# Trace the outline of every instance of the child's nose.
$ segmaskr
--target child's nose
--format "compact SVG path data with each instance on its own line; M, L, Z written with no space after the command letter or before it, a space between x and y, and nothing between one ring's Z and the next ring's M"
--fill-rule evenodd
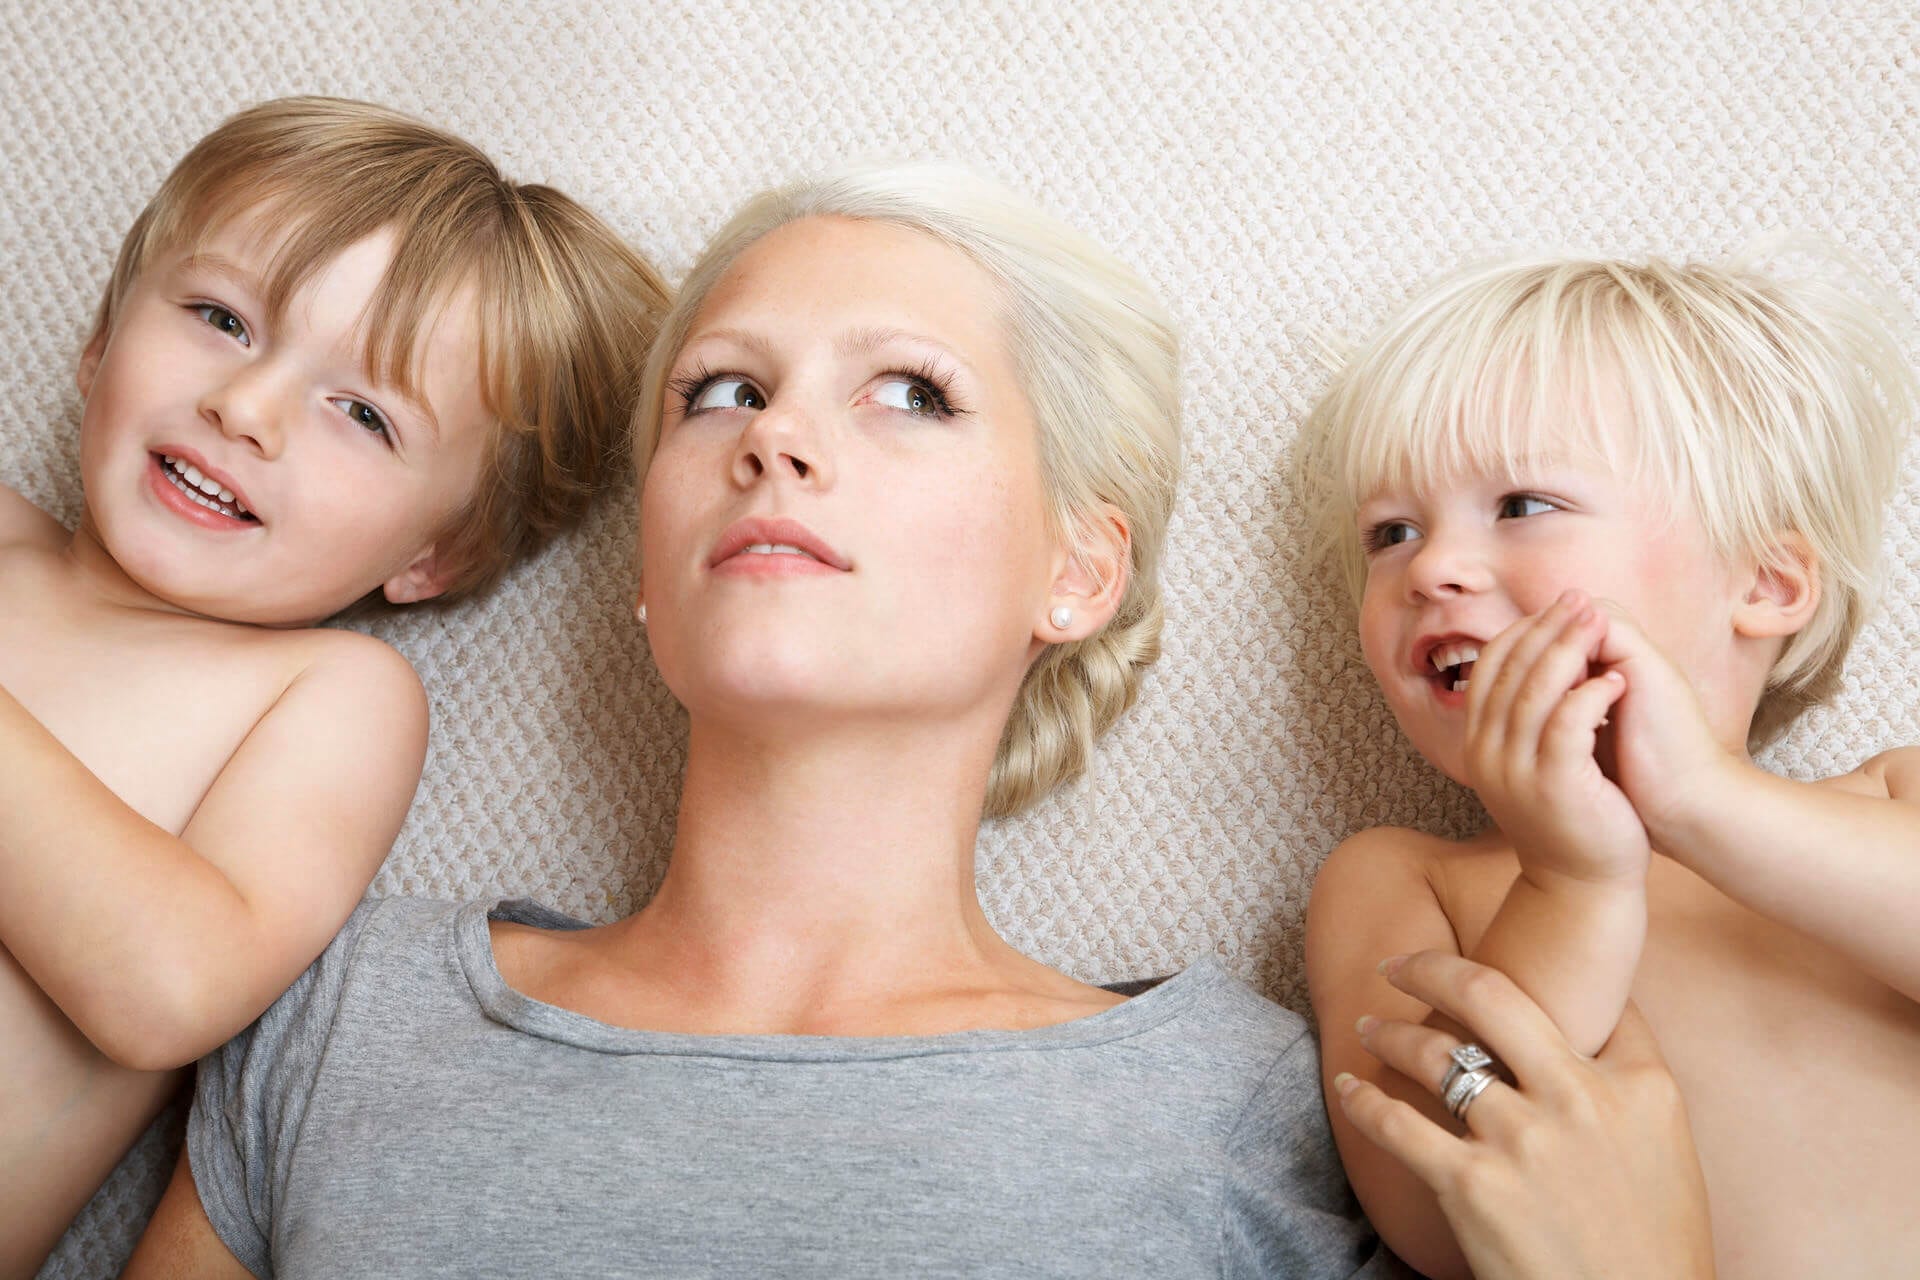
M288 409L287 400L290 393L267 364L258 362L237 370L202 396L199 407L202 416L230 439L249 444L263 457L278 457L284 442L284 419Z
M770 477L785 482L799 481L811 488L831 487L833 475L828 445L813 416L802 406L775 402L753 413L741 431L732 462L733 477L743 488Z
M1430 531L1422 540L1409 565L1407 580L1409 595L1430 600L1487 590L1492 580L1491 569L1477 540L1455 534Z

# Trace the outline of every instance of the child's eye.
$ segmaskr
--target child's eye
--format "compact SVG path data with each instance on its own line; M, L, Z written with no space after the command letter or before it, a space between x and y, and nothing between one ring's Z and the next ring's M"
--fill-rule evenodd
M921 417L941 417L951 415L951 407L941 389L929 381L920 377L890 376L877 385L871 398L874 403Z
M374 406L367 402L351 397L337 397L330 400L351 420L371 434L377 435L390 444L392 440L392 429L384 415Z
M723 375L704 380L687 395L687 413L692 414L712 410L740 408L758 410L766 408L765 399L761 392L745 379L737 376Z
M191 305L189 309L205 323L239 342L243 346L250 346L250 338L244 322L232 311L217 304L204 303Z
M1406 521L1388 520L1371 526L1363 536L1364 549L1369 552L1375 552L1420 538L1421 534L1416 527Z
M1511 494L1501 500L1498 513L1500 518L1505 519L1523 518L1545 513L1557 509L1556 504L1532 494Z

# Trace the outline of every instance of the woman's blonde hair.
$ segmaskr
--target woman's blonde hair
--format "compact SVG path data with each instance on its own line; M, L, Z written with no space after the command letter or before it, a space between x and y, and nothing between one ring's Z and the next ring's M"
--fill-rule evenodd
M1054 534L1075 546L1079 529L1109 503L1125 515L1131 536L1130 572L1123 597L1109 625L1083 641L1049 646L1029 668L1001 739L984 808L988 816L1015 814L1084 769L1094 741L1132 704L1144 669L1158 657L1163 616L1158 571L1180 465L1177 340L1170 319L1139 275L1084 237L1007 190L964 169L939 164L851 170L765 192L749 201L712 240L684 282L649 361L636 417L634 453L642 479L659 436L666 378L707 295L745 249L782 224L822 216L887 223L924 233L970 257L999 287L1010 346L1038 427L1042 475Z
M1790 639L1770 673L1757 733L1768 734L1831 691L1873 598L1884 507L1895 486L1916 389L1890 321L1899 313L1825 244L1774 239L1720 263L1523 258L1462 270L1416 296L1343 363L1303 428L1303 467L1314 495L1313 522L1321 547L1335 550L1356 599L1365 583L1366 564L1354 524L1356 507L1383 484L1402 483L1432 490L1463 471L1498 474L1529 458L1583 449L1678 509L1696 512L1714 552L1726 560L1785 569L1795 534L1812 553L1822 592L1811 621ZM1763 273L1754 262L1788 252L1817 256L1823 269L1791 278ZM1609 437L1599 404L1623 408L1636 429Z
M412 393L416 350L439 309L462 286L473 286L479 311L481 391L497 429L478 490L437 539L438 553L458 568L444 599L481 591L495 583L508 565L581 517L590 498L625 471L627 433L643 361L670 295L656 271L595 215L552 187L511 182L472 144L388 108L341 99L298 97L269 101L233 115L203 138L176 166L127 233L96 317L90 344L104 340L138 274L163 253L193 248L234 217L249 216L283 237L265 283L269 320L276 320L302 282L348 247L384 228L395 233L394 255L366 316L368 364L375 375Z

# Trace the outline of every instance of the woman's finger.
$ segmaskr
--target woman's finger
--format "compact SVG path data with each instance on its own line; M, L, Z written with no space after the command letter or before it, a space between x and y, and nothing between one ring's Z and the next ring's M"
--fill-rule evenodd
M1523 1091L1552 1080L1571 1061L1580 1060L1547 1014L1501 972L1454 954L1425 950L1389 963L1387 978L1394 985L1461 1024L1507 1066Z
M1451 1052L1463 1044L1459 1038L1435 1027L1393 1019L1375 1019L1360 1033L1363 1046L1377 1059L1443 1099L1442 1085L1454 1063ZM1496 1139L1513 1129L1520 1096L1503 1081L1486 1086L1469 1104L1463 1123L1477 1136Z
M1466 1154L1463 1142L1409 1104L1393 1098L1375 1086L1343 1072L1334 1081L1336 1097L1344 1115L1362 1135L1406 1165L1423 1182L1432 1188L1450 1184L1455 1170Z

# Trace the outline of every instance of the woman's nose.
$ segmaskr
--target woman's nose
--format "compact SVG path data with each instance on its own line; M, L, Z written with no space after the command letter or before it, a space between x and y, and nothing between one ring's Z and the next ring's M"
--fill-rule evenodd
M753 414L742 430L731 465L734 478L743 488L768 478L784 483L799 482L811 488L830 488L833 479L827 443L814 418L803 407L775 402Z

